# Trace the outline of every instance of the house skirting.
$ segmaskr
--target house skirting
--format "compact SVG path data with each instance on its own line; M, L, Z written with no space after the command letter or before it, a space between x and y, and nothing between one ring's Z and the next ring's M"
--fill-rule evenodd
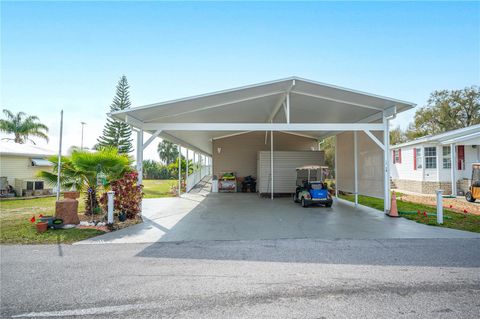
M403 190L408 191L425 194L435 194L436 190L440 189L444 190L444 194L451 194L452 189L450 182L443 182L421 181L410 180L392 179L393 187L399 190ZM459 195L463 194L468 190L469 184L469 180L459 180L457 183L457 191Z

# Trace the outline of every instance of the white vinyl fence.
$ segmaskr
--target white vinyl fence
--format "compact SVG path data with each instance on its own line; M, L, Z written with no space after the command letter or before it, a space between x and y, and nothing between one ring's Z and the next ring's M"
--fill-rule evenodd
M189 192L196 185L206 176L211 175L211 165L204 165L199 168L199 169L195 170L192 174L188 175L186 179L186 192Z

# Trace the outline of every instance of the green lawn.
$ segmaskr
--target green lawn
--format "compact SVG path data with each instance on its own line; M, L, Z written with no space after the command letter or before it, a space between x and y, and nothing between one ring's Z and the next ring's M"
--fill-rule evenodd
M144 198L151 198L166 197L175 196L171 194L170 195L170 190L171 186L175 186L178 184L178 180L143 180L144 190Z
M46 198L23 199L13 200L0 200L0 243L40 244L59 243L70 243L102 234L104 232L93 229L84 229L50 230L45 233L38 234L35 229L35 225L30 222L30 219L34 214L37 218L39 214L46 215L54 215L56 197L48 197ZM79 205L79 211L84 211L84 201L80 198Z
M480 233L480 216L476 215L468 214L467 215L444 209L444 222L441 226L436 223L436 216L430 216L426 217L422 216L418 216L418 214L405 214L399 213L402 217L413 220L417 222L434 226L450 228ZM421 204L406 202L397 199L397 205L399 212L416 212L420 210L422 214L425 210L428 213L436 213L436 208ZM359 195L359 204L377 209L383 212L383 199L381 199ZM339 197L354 202L354 195L339 195Z
M49 197L45 198L24 199L6 200L0 200L0 243L40 244L61 243L71 243L99 235L103 233L102 231L91 229L50 230L42 234L38 234L35 229L35 225L30 222L30 219L34 214L37 218L39 214L45 215L54 215L55 209L55 197ZM144 180L144 188L145 198L173 196L169 194L171 184L176 186L177 180ZM85 206L82 198L79 199L79 212L83 212Z

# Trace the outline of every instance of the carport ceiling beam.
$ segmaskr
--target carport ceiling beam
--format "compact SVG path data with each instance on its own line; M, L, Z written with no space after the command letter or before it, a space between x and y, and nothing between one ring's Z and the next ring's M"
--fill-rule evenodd
M383 125L376 123L145 123L142 125L144 130L180 131L256 131L339 131L383 131Z
M374 135L369 131L368 130L364 130L364 131L378 146L383 150L385 150L385 148L382 142L380 142L380 140Z
M148 145L156 138L159 136L162 131L160 130L156 130L152 135L143 145L143 150L145 150Z
M308 96L311 97L330 101L344 104L351 105L363 108L372 109L380 111L381 111L385 110L382 108L369 105L362 104L344 100L333 98L328 97L316 94L314 94L293 90L292 89L291 93Z
M291 85L289 87L284 93L275 105L275 106L272 112L268 118L267 118L266 122L272 122L275 117L279 111L282 107L283 106L287 109L289 109L290 97L290 93L293 88L295 85L295 80L293 80ZM287 123L289 122L289 115L285 109Z
M209 156L211 156L210 154L199 148L195 146L165 132L162 132L160 135L161 138L169 141L172 143L180 145L186 148L188 148L195 152Z
M267 120L265 121L269 123L272 122L278 112L281 108L282 106L285 102L286 94L284 94L286 93L282 94L280 99L276 103L272 112L267 119Z

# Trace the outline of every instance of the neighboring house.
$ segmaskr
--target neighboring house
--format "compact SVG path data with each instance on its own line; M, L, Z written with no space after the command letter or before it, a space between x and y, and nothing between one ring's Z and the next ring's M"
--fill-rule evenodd
M2 141L0 144L0 190L2 195L6 195L7 191L8 185L12 186L18 196L31 196L48 195L52 193L52 189L41 179L36 176L39 171L50 169L53 164L45 159L54 154L54 152L34 145L24 144L20 144Z
M436 189L443 189L445 194L463 195L468 189L472 172L472 163L480 163L480 124L451 131L436 135L423 137L403 144L391 146L390 174L394 188L428 194L434 194Z

